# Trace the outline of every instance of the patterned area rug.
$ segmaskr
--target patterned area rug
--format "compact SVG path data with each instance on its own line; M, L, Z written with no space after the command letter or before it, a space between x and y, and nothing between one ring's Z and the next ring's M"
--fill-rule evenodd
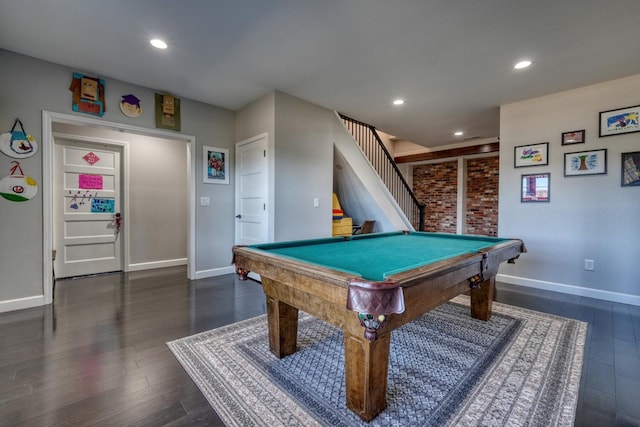
M279 360L269 352L266 315L168 343L171 350L227 426L365 426L434 426L489 425L573 426L578 395L586 330L585 323L497 303L493 304L493 317L488 323L469 317L469 297L460 296L392 333L386 409L373 421L367 424L345 407L344 361L342 332L330 325L304 313L300 315L297 353Z

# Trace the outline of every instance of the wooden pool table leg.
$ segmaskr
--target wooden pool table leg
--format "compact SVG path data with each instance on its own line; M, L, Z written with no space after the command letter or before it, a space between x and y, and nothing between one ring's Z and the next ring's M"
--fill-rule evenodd
M495 276L493 276L482 282L479 287L470 289L471 305L471 314L472 318L488 321L491 317L492 311L492 304L495 288Z
M356 336L344 331L344 338L346 395L347 407L359 416L365 421L369 421L375 418L386 406L386 396L387 380L390 346L390 333L382 335L376 341L370 341L361 336Z
M279 358L295 353L297 344L298 309L272 297L266 296L269 334L269 344L271 352Z

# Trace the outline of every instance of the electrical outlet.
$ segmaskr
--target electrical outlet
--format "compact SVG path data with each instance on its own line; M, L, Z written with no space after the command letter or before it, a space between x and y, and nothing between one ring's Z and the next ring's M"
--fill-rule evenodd
M204 196L200 198L200 205L203 206L210 206L210 198L206 196Z
M594 271L595 269L595 264L594 260L589 259L585 259L584 262L584 269L588 271Z
M319 206L319 197L318 199L317 197L313 199L313 204L314 208L318 208Z

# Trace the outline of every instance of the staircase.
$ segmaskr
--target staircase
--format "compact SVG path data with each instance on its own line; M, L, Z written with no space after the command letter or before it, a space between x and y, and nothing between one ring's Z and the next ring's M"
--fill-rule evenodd
M397 167L392 157L382 142L374 127L343 115L339 114L345 125L379 176L395 199L400 208L416 230L420 231L424 231L424 227L425 205L418 201L410 187Z

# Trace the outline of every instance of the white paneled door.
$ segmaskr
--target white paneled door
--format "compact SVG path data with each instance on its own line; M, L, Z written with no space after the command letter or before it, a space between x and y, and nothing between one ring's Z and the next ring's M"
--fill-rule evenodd
M236 144L236 244L242 244L247 245L267 242L268 238L268 173L267 150L267 136Z
M54 248L56 252L55 267L56 276L60 278L116 271L122 271L122 248L120 232L125 220L121 215L121 200L120 177L121 147L56 137L54 156Z

